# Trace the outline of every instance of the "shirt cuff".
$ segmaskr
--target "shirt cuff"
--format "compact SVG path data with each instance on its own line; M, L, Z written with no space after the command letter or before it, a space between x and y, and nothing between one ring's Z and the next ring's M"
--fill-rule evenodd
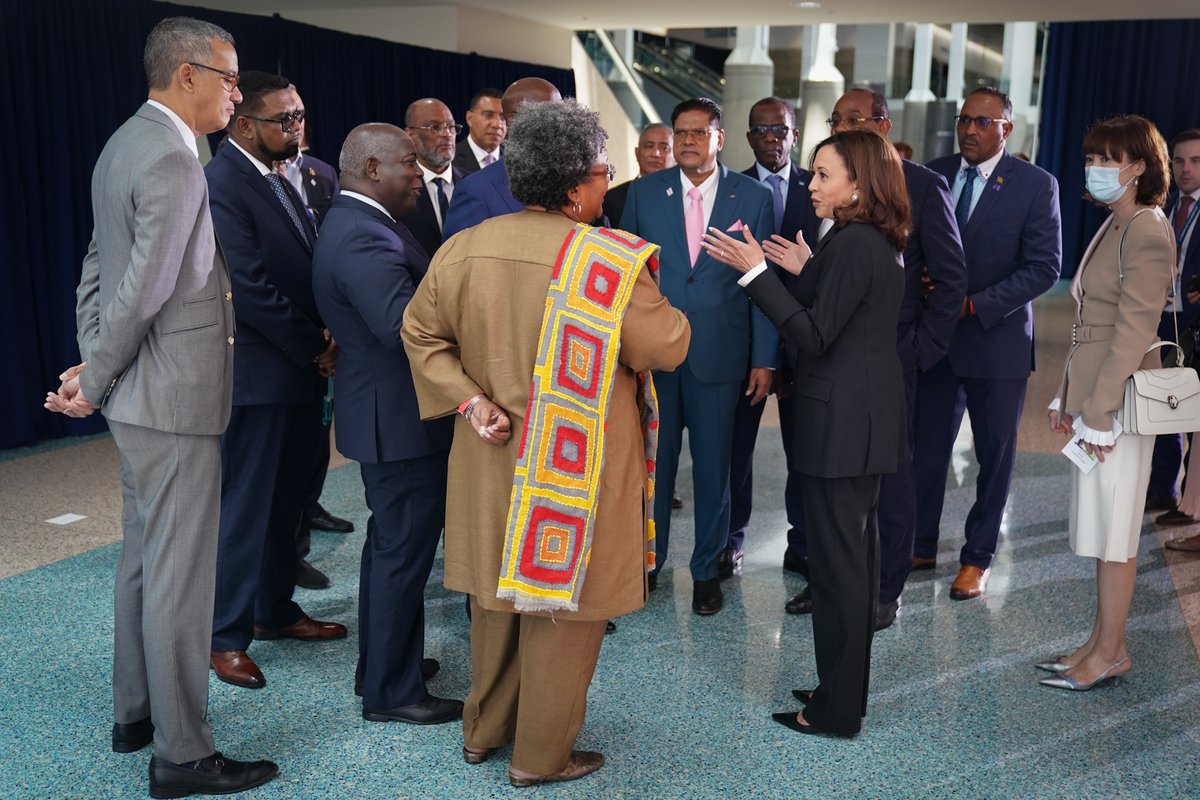
M1092 445L1105 446L1114 445L1116 440L1122 432L1122 428L1114 413L1113 418L1113 428L1109 431L1099 431L1091 428L1083 422L1082 413L1075 417L1073 426L1075 438L1080 439Z
M767 269L767 264L765 260L755 267L751 269L740 278L737 282L739 286L745 287L760 274Z
M1061 399L1057 397L1048 405L1047 409L1051 411L1061 411Z

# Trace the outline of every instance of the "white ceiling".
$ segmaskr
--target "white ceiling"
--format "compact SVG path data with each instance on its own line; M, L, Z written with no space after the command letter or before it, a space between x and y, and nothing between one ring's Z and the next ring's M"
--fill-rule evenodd
M794 0L586 0L369 0L191 0L199 6L258 14L279 12L286 17L289 10L337 10L351 14L354 8L390 8L447 6L472 6L571 29L608 28L631 28L658 32L668 28L729 27L740 25L803 25L819 23L950 22L991 23L1010 21L1068 21L1143 18L1192 18L1200 16L1200 4L1195 0L1074 0L972 0L949 3L944 0L822 0L820 8L805 10Z

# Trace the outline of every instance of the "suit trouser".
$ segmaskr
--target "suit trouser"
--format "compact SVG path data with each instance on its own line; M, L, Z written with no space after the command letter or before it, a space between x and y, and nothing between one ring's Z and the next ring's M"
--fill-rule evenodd
M914 368L907 371L903 376L906 406L907 457L897 465L897 472L881 476L878 512L880 576L879 604L888 604L899 598L911 570L916 526L916 487L912 460L913 452L914 419L918 376L918 371Z
M593 677L607 621L577 621L564 614L554 618L486 610L471 596L472 685L463 709L464 744L471 749L496 748L515 740L511 766L540 774L561 770L567 764L586 713L587 690Z
M1163 434L1156 436L1153 450L1151 476L1147 494L1155 496L1177 498L1176 485L1183 462L1183 434ZM1187 436L1189 449L1192 443L1193 437L1190 432ZM1187 476L1185 471L1183 483L1186 484Z
M1017 446L1017 431L1023 407L1027 378L1009 379L961 378L954 374L947 357L920 375L914 429L914 467L917 491L917 524L914 550L915 555L928 558L936 557L947 477L954 443L958 433L964 409L969 413L979 471L976 486L976 499L965 521L966 542L960 554L961 564L986 568L990 566L997 547L1000 526L1010 487Z
M359 614L359 658L356 677L362 686L363 707L372 710L385 710L422 702L428 694L420 669L424 650L424 591L432 566L445 517L448 451L427 456L377 464L359 464L370 514L360 565Z
M109 420L109 426L120 454L123 503L123 542L115 581L113 690L115 722L129 723L153 717L155 754L168 762L181 763L205 758L216 751L207 718L209 657L220 502L220 454L218 436L177 435Z
M785 507L788 524L786 558L791 559L807 559L808 553L800 472L796 469L794 457L795 427L793 403L791 396L778 398L780 427L787 471L785 490Z
M688 429L693 472L695 519L695 545L690 562L690 571L694 580L716 579L718 575L717 560L726 543L729 527L729 482L734 420L739 381L712 383L699 381L686 362L673 372L655 372L653 377L659 403L660 421L657 460L654 514L656 526L656 562L658 571L665 565L668 550L671 520L671 499L674 491L684 426Z
M332 414L330 414L328 425L324 421L324 398L322 404L322 420L323 434L318 438L314 458L313 471L305 494L303 518L297 534L296 545L297 561L308 559L311 547L311 529L309 521L319 505L330 462ZM332 402L332 388L327 377L323 383L330 398L327 402Z
M254 626L272 629L284 628L298 621L304 613L293 600L296 565L296 537L302 514L305 488L311 475L312 453L321 430L321 405L318 399L299 404L233 406L229 427L221 438L222 480L220 536L217 561L217 584L211 649L221 651L246 649L252 640Z
M878 537L876 518L880 476L821 478L804 475L801 481L808 527L812 534L809 540L810 578L814 648L819 684L804 712L806 719L820 728L843 734L856 734L866 713L871 648L879 582L877 553Z
M741 552L744 548L745 530L748 525L752 511L753 481L753 456L761 418L766 404L765 399L756 404L751 405L751 398L746 395L747 382L744 381L740 389L734 416L732 440L730 475L730 518L726 547Z

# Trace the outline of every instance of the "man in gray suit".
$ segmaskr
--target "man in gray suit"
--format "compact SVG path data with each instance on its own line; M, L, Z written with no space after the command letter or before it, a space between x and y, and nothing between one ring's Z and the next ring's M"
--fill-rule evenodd
M149 34L144 54L150 98L107 142L95 169L91 186L95 229L83 266L77 305L78 343L84 362L68 370L58 391L47 396L46 407L79 418L99 408L107 419L120 454L124 537L115 586L114 697L113 751L133 752L155 742L149 773L151 797L233 793L260 785L274 777L279 768L270 761L241 762L223 757L216 749L206 716L221 472L218 437L228 424L231 406L234 324L229 276L213 231L205 178L197 156L195 137L224 128L239 98L237 57L232 36L215 25L188 18L168 18Z

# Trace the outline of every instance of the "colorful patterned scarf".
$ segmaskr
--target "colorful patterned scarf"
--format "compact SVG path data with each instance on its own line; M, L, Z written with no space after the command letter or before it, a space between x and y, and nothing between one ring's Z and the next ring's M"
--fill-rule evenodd
M656 272L658 246L610 229L578 224L566 238L551 276L528 404L518 452L497 598L513 601L516 611L577 611L590 553L605 445L604 430L618 359L623 316L642 266ZM645 493L648 524L648 565L653 568L653 479L657 446L658 406L649 374L638 374L639 405L648 475Z

